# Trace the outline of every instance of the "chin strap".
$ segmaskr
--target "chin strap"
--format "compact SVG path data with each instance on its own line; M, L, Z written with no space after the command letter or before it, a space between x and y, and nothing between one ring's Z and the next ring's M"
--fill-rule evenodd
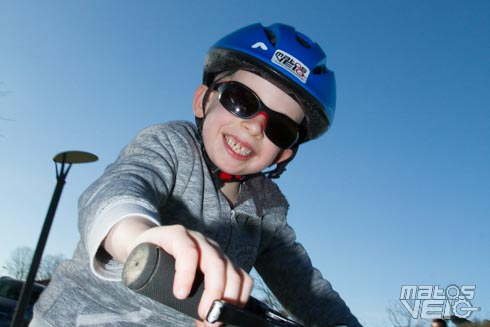
M293 148L294 153L289 159L282 162L276 165L275 169L265 172L260 172L255 174L243 175L234 175L227 173L223 171L214 164L209 157L205 149L202 141L199 135L203 157L210 172L215 186L219 190L225 183L232 182L244 182L252 178L263 175L269 178L274 179L279 178L282 173L286 170L286 166L293 158L297 152L297 147Z
M299 145L294 145L291 149L293 152L290 158L281 162L277 164L276 165L275 169L272 170L264 173L268 178L275 179L280 178L281 174L286 171L286 167L293 159L296 155L298 151L299 147Z
M212 162L207 153L201 140L201 146L204 159L209 170L211 174L215 187L219 190L225 183L230 182L242 182L246 180L247 176L238 175L234 175L224 172L220 169Z
M208 155L203 143L202 138L202 132L203 118L196 118L196 124L198 128L198 139L202 150L203 156L216 188L219 190L225 183L232 182L243 182L249 179L258 176L265 174L261 172L255 174L245 175L235 175L227 173L223 171L212 162Z

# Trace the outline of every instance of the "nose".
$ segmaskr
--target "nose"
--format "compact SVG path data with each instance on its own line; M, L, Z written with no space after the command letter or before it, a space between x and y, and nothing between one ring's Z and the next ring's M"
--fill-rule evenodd
M264 112L262 112L251 118L247 119L243 119L241 123L241 126L246 129L249 134L253 137L257 138L258 139L262 139L264 136L264 132L267 121L267 114Z

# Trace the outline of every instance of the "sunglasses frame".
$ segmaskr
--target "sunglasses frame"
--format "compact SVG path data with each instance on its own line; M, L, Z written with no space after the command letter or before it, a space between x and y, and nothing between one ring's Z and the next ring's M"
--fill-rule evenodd
M273 110L266 106L255 92L247 86L237 81L225 81L210 85L210 89L218 92L218 98L222 107L235 116L242 119L250 119L261 113L266 113L266 125L264 131L269 140L281 149L288 149L293 147L299 141L301 126L289 117L286 115ZM239 100L235 106L235 108L222 98L223 95L229 87L236 87L240 88L242 92L245 91L251 95L255 100L257 105L254 111L250 113L246 113L240 112L240 109L246 108L250 108L250 106L245 107L241 106ZM280 134L288 129L295 134L294 137L287 137L291 139L284 143L284 134Z

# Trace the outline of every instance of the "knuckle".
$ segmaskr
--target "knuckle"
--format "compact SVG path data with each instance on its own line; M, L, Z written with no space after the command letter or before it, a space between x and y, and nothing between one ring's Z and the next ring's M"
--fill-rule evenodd
M232 264L231 265L230 263L231 269L229 269L229 278L236 282L238 282L242 283L243 280L244 282L245 274L242 272L243 271Z
M170 227L173 231L175 233L181 234L185 234L187 232L185 227L181 225L176 224L178 225L173 225Z
M239 287L242 283L243 280L242 279L240 275L233 273L232 274L228 274L226 282L227 288L234 287Z
M192 230L188 230L189 235L190 235L197 240L202 241L206 239L206 237L204 235L197 231Z
M212 239L207 238L208 243L213 247L218 248L220 248L219 244L214 240Z

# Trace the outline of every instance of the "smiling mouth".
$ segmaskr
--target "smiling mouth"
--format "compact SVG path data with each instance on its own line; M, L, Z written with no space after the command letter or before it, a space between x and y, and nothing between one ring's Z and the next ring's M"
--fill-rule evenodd
M246 147L235 141L235 139L227 135L224 136L225 140L228 145L235 153L240 155L243 156L249 156L252 152L252 150Z

